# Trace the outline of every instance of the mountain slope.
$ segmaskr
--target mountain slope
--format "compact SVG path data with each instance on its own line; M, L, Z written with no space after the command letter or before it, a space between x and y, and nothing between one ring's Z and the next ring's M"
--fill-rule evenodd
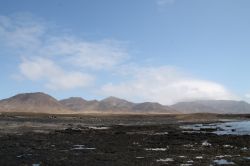
M142 103L141 103L134 105L133 109L132 107L133 111L138 112L143 112L154 113L152 112L157 113L179 113L176 110L167 106L162 105L158 103L146 102Z
M235 114L240 113L238 114L250 113L250 104L246 103L248 102L240 101L222 100L205 100L201 101L186 102L182 102L172 105L171 107L183 113L199 113L197 112L206 113L219 113L223 114L228 113L233 113Z
M78 111L82 110L84 109L87 102L87 101L82 98L78 97L70 97L72 98L65 99L60 101L60 103L71 110Z
M173 113L177 113L174 109L167 106L162 105L158 103L144 102L146 103L134 103L121 99L114 97L109 97L99 101L95 100L89 101L83 100L85 99L73 98L65 99L60 101L64 106L75 111L86 112L95 112L95 111L99 112L103 112L124 113Z
M66 99L60 101L60 103L64 105L66 107L75 111L92 111L111 112L120 112L125 111L123 112L130 111L131 111L131 109L134 104L125 100L114 97L109 97L100 101L95 100L87 101L81 98L75 98L76 97L72 98Z
M100 101L98 106L98 110L111 111L113 111L128 112L132 111L132 108L135 104L131 102L127 101L123 99L121 99L114 97L109 97Z
M67 108L66 108L54 98L44 93L38 92L36 93L29 93L19 94L9 98L2 100L0 100L0 111L3 112L22 112L49 113L63 113L67 112Z

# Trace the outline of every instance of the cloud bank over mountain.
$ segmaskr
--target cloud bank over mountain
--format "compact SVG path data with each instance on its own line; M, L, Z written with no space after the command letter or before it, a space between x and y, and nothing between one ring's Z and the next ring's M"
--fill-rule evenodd
M144 101L150 101L159 102L163 104L171 104L182 101L188 101L202 99L221 99L228 100L237 98L232 92L219 83L207 80L199 79L182 69L178 69L168 64L161 66L152 64L148 65L142 65L143 63L133 60L133 54L129 51L128 42L121 41L113 39L88 40L81 37L66 33L56 25L27 13L22 13L9 16L0 16L0 42L3 48L18 58L18 72L14 75L31 83L38 84L50 90L55 91L87 90L93 94L103 96L109 96L111 95L139 102ZM167 4L173 1L166 1ZM163 1L158 2L163 4Z
M144 101L150 101L159 102L163 104L172 104L178 102L185 101L200 100L221 99L225 100L234 99L238 99L231 92L221 85L217 83L210 81L194 78L174 68L168 67L144 67L142 68L137 68L132 71L128 73L129 78L120 82L116 84L110 83L107 84L102 87L102 92L107 95L119 96L126 99L132 99L139 102Z

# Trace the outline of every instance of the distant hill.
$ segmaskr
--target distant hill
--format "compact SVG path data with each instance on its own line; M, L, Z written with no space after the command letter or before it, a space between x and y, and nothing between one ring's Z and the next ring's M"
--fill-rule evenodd
M250 113L250 104L249 104L246 102L242 101L222 100L203 100L203 101L183 102L178 103L171 106L173 108L183 113L216 113L225 114L227 113L232 114L230 113L238 114L236 113L241 114Z
M143 102L145 103L141 103L134 105L133 110L133 111L138 112L149 112L164 113L178 113L178 111L174 110L176 109L171 108L168 106L162 105L158 103L148 102Z
M181 102L170 106L162 105L158 103L153 102L135 103L122 99L114 97L109 97L99 101L97 100L91 100L89 101L79 97L73 97L59 101L51 96L41 92L35 93L25 93L16 95L12 97L6 99L0 100L0 112L21 112L44 113L51 113L55 114L60 113L86 113L90 112L97 113L165 113L169 114L182 113L209 113L232 114L250 114L250 105L246 102L242 101L220 100L207 100L188 102Z
M95 100L93 101L89 101L83 100L85 99L80 100L77 98L73 98L65 99L60 101L64 106L76 111L83 111L89 112L93 111L106 112L114 112L120 113L118 112L138 113L177 113L174 109L167 106L164 106L158 103L144 102L146 103L134 103L121 99L114 97L109 97L100 101Z
M29 93L19 94L9 98L2 100L0 100L0 111L3 112L24 112L43 113L65 113L67 112L67 108L65 107L59 102L54 98L44 93L38 92L36 93Z
M123 112L132 111L132 108L135 104L131 102L127 101L126 100L114 97L109 97L100 101L98 106L98 110L105 111L118 111L122 112L123 110Z
M76 97L69 97L71 98L65 99L60 101L61 104L71 110L78 111L83 110L81 109L85 108L87 102L89 102L83 99L84 98Z

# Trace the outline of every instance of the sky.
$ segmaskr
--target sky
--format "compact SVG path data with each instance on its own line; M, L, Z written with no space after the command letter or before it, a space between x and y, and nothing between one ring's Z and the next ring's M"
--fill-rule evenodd
M9 97L18 93L31 92L45 92L59 99L77 96L87 99L102 99L109 96L114 96L136 102L142 102L149 101L169 105L177 102L199 100L241 100L250 101L250 79L249 75L250 67L250 0L244 0L125 0L44 0L40 1L28 0L23 1L17 0L0 0L0 99Z

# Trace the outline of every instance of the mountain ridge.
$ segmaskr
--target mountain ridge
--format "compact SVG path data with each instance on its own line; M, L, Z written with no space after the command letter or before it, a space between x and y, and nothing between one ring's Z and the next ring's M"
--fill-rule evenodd
M188 102L181 102L171 105L163 105L159 103L155 102L149 102L135 103L119 98L112 96L105 98L101 100L86 100L80 97L71 97L63 100L59 100L49 95L42 92L35 92L33 93L23 93L4 99L0 100L0 112L22 112L45 113L92 113L90 112L99 113L154 113L177 114L182 113L186 114L193 113L202 113L237 114L250 114L250 104L244 101L224 100L200 100Z
M165 114L174 113L178 113L168 106L164 106L158 103L157 104L149 102L145 103L134 103L126 100L111 96L99 101L97 100L86 100L80 97L71 97L67 99L58 100L51 96L42 92L35 92L33 93L24 93L18 94L8 98L0 100L0 112L21 112L44 113L86 113L92 113L90 112L99 113L167 113Z
M111 96L102 100L93 102L93 101L79 103L79 107L81 104L82 108L75 111L93 111L112 112L125 112L144 113L179 113L173 109L167 106L162 105L158 103L149 102L139 103L135 103L122 99L115 97ZM71 101L70 98L68 99L66 99L59 101L62 102L67 106L73 105L70 103L74 103L74 101ZM67 107L70 109L75 109L72 107Z
M250 113L250 104L244 101L224 100L196 100L198 101L184 102L180 102L173 105L171 105L171 107L181 112L186 113L201 113L199 112L206 113L219 113L223 114L227 113L231 114L232 113L240 113L238 114Z

